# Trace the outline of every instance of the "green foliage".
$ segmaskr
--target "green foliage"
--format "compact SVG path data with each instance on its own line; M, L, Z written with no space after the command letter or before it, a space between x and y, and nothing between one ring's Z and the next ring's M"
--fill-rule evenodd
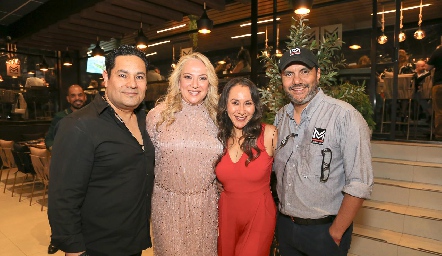
M315 40L309 40L310 36L310 28L307 24L308 20L301 15L296 18L292 17L293 21L290 30L290 42L287 43L287 49L298 47L302 47L307 48L317 53L319 66L321 70L321 74L319 82L321 88L327 94L333 97L347 102L360 111L367 122L370 128L374 128L375 124L373 120L373 110L368 96L365 92L365 86L353 85L348 83L337 85L337 77L339 69L345 62L344 57L339 53L343 42L338 37L337 33L324 37L318 42ZM262 61L266 63L267 70L266 75L270 80L267 87L260 89L261 99L266 108L264 116L265 121L269 123L273 123L274 117L278 110L286 104L290 102L283 91L281 78L279 70L277 66L278 60L275 56L268 56L263 53L260 57ZM265 49L269 52L269 49Z
M190 15L188 16L189 20L189 30L192 30L197 29L197 21L199 17L195 15ZM192 42L193 48L193 50L196 50L198 43L198 33L193 33L189 35L189 36Z

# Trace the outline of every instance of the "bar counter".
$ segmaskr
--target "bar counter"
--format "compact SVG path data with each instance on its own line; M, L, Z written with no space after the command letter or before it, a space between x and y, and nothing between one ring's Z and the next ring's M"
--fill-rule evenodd
M44 137L45 134L48 130L52 119L45 119L43 120L25 120L21 121L5 120L0 120L0 139L6 140L21 141L33 140Z

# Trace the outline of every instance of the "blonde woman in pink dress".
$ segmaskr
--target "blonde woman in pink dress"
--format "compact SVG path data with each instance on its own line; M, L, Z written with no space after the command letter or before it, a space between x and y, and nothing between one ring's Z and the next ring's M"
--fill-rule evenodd
M217 89L218 81L213 66L205 56L199 53L194 53L181 58L169 79L169 86L167 94L154 109L149 112L146 119L147 129L155 147L155 182L152 200L152 224L154 256L173 256L177 255L196 256L217 256L217 204L218 198L213 164L222 150L222 146L217 139L217 129L215 123L216 111L218 100Z

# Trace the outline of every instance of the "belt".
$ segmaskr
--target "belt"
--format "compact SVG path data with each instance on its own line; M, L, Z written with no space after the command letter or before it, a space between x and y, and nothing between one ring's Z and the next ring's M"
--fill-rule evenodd
M300 225L319 225L326 224L334 222L333 221L336 217L336 215L330 215L322 218L316 219L307 219L289 216L281 213L280 214L291 219L293 223Z

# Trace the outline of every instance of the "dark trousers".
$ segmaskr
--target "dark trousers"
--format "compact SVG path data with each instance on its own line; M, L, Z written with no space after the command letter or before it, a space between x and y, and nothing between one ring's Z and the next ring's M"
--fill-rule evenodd
M342 238L339 247L334 241L329 232L329 228L332 223L317 225L302 225L296 224L288 217L278 213L277 222L277 234L279 245L279 251L282 256L346 256L350 247L353 224L346 230Z

